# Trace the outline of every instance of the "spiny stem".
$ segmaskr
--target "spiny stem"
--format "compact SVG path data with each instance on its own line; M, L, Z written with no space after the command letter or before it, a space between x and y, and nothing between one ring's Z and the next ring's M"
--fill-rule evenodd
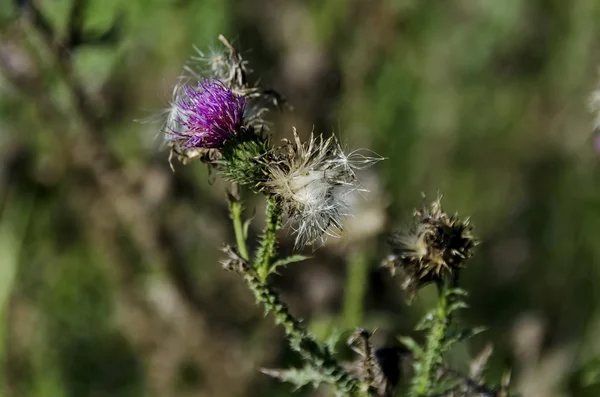
M320 373L324 375L328 382L336 387L337 391L346 395L355 396L365 389L359 379L350 375L337 361L332 355L328 348L320 344L301 324L289 311L287 307L281 300L277 292L272 289L266 282L271 261L275 254L276 242L275 233L279 227L281 214L274 200L267 198L267 221L263 237L254 264L250 262L242 224L241 215L242 203L233 198L230 202L230 210L238 247L239 257L237 271L242 274L248 286L253 293L256 301L262 303L267 311L273 315L277 324L282 324L291 348L298 352Z
M238 200L230 200L230 213L233 223L236 242L240 256L245 260L249 262L250 258L246 243L246 238L244 234L244 229L242 219L242 210L243 208L242 203Z
M262 280L266 280L269 274L272 259L275 255L277 239L276 238L276 233L280 226L281 218L281 212L273 198L268 197L266 203L266 223L261 242L256 255L255 266L258 276Z
M422 357L419 358L420 365L416 366L412 385L409 396L420 397L428 396L435 384L436 370L442 363L442 353L447 332L450 322L450 310L451 300L448 293L449 287L448 282L440 282L438 285L439 297L432 324L426 337L425 346Z
M287 307L280 299L278 294L248 266L246 265L242 273L256 300L264 305L266 311L270 312L275 318L276 323L283 326L291 347L298 352L316 369L327 378L328 383L334 384L338 391L348 395L357 395L362 388L361 382L344 370L332 355L329 350L318 343L289 311Z

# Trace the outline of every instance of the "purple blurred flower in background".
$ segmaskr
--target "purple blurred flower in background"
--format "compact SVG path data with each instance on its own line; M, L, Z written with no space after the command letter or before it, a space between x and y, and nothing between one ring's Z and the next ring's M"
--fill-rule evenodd
M237 135L241 131L243 124L243 116L246 106L245 99L229 90L223 83L216 79L210 80L201 80L196 88L188 85L184 85L178 88L175 99L172 104L175 116L166 127L167 138L183 149L200 148L221 148L225 142Z

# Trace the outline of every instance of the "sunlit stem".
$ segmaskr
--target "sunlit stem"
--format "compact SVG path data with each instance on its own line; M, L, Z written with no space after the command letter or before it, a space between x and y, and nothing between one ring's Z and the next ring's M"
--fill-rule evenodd
M432 325L426 337L425 346L419 365L415 367L415 372L409 396L422 397L430 395L435 383L436 371L442 363L442 356L444 344L447 337L447 333L450 323L450 316L451 294L448 293L451 287L449 281L441 281L437 284L439 297L432 321Z
M233 222L234 231L236 240L237 247L240 255L244 260L249 261L250 259L246 243L246 237L244 232L244 228L242 220L242 214L243 206L241 202L237 200L230 200L230 210L231 218Z
M270 272L272 259L273 259L276 253L277 238L276 233L280 226L281 220L281 212L279 209L277 204L273 198L268 197L266 203L266 223L260 245L257 251L255 265L258 277L262 280L266 280Z

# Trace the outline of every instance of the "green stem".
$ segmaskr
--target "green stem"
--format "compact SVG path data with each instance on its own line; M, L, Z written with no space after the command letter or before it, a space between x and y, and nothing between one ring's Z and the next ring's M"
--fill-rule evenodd
M338 391L348 395L357 395L363 389L360 380L352 376L343 369L327 348L319 344L308 332L295 317L291 315L286 305L280 300L279 295L250 268L246 266L242 273L256 300L264 305L266 311L272 313L276 323L282 325L292 349L300 353L319 373L324 375L328 383L335 385Z
M300 353L319 373L323 375L327 382L335 386L339 392L348 395L355 396L365 389L359 379L349 374L335 359L328 348L320 344L301 324L289 311L287 307L281 300L277 292L272 289L266 281L271 262L275 254L276 244L276 233L281 223L281 213L274 200L268 198L266 212L267 219L263 237L256 256L254 263L250 264L241 218L242 203L235 200L231 201L230 209L240 256L245 261L238 270L243 276L248 286L253 293L256 301L262 303L267 311L273 315L276 323L282 325L292 349Z
M348 261L348 274L345 287L344 298L343 320L344 324L347 328L356 328L362 323L364 310L363 306L369 268L368 254L363 250L359 250L350 254Z
M268 276L270 272L271 262L276 253L276 244L277 242L276 233L280 226L281 220L281 212L277 204L273 198L268 197L266 203L266 223L260 245L256 254L255 267L259 278L264 281Z
M249 262L250 258L246 243L246 238L243 225L242 218L242 211L243 207L240 201L234 200L230 200L230 212L233 223L236 242L240 256L245 260Z
M417 397L428 396L435 385L436 372L438 368L442 363L442 354L448 328L450 324L450 311L451 299L448 293L449 287L448 282L440 282L438 285L439 297L432 321L432 324L426 337L425 346L422 357L419 358L420 363L415 368L415 372L411 389L409 395Z

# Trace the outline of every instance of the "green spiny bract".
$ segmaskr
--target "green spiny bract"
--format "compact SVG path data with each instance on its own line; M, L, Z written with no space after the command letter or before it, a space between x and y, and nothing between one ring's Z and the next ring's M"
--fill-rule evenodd
M270 144L269 139L253 132L253 129L248 129L243 133L226 143L220 152L219 158L213 162L217 167L218 172L232 182L247 186L255 192L260 192L268 177L268 171L267 166L268 162L264 161L264 157L269 155L270 149Z

